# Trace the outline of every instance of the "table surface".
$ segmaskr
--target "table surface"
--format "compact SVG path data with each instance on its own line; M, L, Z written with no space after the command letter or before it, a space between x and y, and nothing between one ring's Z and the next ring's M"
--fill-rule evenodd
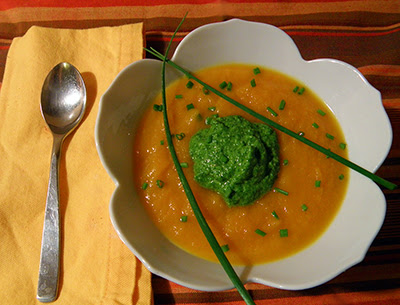
M379 1L348 1L344 0L330 1L278 1L202 0L197 1L161 0L148 1L142 0L88 0L83 4L75 0L54 1L48 0L1 0L0 5L0 86L10 45L14 37L21 36L33 25L62 28L89 28L103 26L112 26L144 21L146 45L164 51L173 31L186 12L188 16L180 31L174 39L172 51L183 37L193 29L204 24L236 18L272 24L281 28L295 41L304 59L331 58L342 60L358 68L368 81L381 92L383 104L391 121L393 130L393 145L386 160L377 174L395 183L400 184L400 4L399 0ZM258 304L400 304L400 189L392 191L384 190L387 203L387 214L382 228L372 244L363 261L327 283L318 287L301 291L286 291L252 283L245 285ZM189 289L153 275L152 280L154 304L244 304L236 291L204 292Z

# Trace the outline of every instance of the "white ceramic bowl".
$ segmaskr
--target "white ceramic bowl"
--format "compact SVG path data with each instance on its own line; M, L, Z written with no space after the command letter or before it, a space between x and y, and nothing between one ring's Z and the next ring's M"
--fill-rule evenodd
M235 20L202 26L185 37L179 45L172 60L190 71L223 63L239 62L268 67L280 71L300 80L322 98L337 116L345 135L349 151L349 159L371 171L376 171L387 155L392 141L391 126L382 104L380 95L355 68L345 63L333 59L303 60L295 44L287 34L272 25ZM145 266L153 273L187 287L200 290L214 291L234 288L221 266L193 256L176 247L163 236L149 219L134 190L132 167L132 143L137 124L144 110L160 89L161 61L146 59L132 63L120 73L102 97L95 132L96 145L103 164L117 186L110 202L110 213L112 222L121 239ZM319 240L303 251L286 259L262 265L234 268L244 282L255 282L284 289L305 289L324 283L362 260L384 221L386 209L385 199L379 187L369 179L351 170L348 192L341 208L331 225ZM167 81L171 81L181 75L167 66Z

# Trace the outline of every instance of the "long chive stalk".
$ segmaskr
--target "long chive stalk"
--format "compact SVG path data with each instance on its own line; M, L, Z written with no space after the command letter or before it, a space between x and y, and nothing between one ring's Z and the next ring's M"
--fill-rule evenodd
M246 289L227 258L209 226L202 213L187 180L177 156L174 146L170 130L167 111L166 96L165 65L167 61L166 55L164 56L162 66L162 93L163 115L165 131L168 145L173 161L185 192L195 216L205 236L226 273L243 299L248 305L255 304L249 293ZM183 22L186 16L185 16L175 31L167 47L165 54L168 54L172 41Z
M323 147L316 143L281 125L266 117L243 105L209 85L169 59L165 58L165 56L153 49L145 49L151 54L164 61L182 73L187 77L196 81L208 90L212 92L244 111L268 125L302 142L319 151L329 157L335 160L356 171L388 189L393 190L397 188L397 185L380 177L356 164L337 154L328 149Z

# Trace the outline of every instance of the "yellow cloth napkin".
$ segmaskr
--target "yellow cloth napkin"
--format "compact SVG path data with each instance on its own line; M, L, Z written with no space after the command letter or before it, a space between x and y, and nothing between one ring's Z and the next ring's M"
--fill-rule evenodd
M152 304L150 274L121 241L111 225L108 210L109 201L115 186L105 171L97 154L94 139L94 128L101 96L122 68L143 56L143 33L142 23L122 26L81 30L53 29L33 26L24 36L13 41L8 54L3 84L0 90L0 298L0 304L40 304L36 299L41 240L50 164L52 137L40 113L40 95L43 82L49 71L61 61L71 62L81 73L87 85L87 110L81 125L64 142L60 167L60 195L62 234L61 274L59 296L54 304L106 304Z

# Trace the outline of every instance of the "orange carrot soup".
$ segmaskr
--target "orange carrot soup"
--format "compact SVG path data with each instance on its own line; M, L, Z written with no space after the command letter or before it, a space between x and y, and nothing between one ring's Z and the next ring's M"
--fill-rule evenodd
M167 113L177 155L197 201L205 217L220 245L224 246L225 253L233 265L252 265L274 261L294 254L309 246L320 237L332 221L340 207L346 191L349 172L345 166L286 134L272 129L202 86L185 78L181 78L167 87ZM346 158L347 150L343 133L333 113L310 89L297 80L267 68L234 64L203 69L194 75L244 105L295 132ZM149 216L162 233L174 244L192 254L211 261L217 260L201 230L193 213L171 158L164 129L161 93L146 111L138 127L134 143L134 172L135 182L141 201Z

